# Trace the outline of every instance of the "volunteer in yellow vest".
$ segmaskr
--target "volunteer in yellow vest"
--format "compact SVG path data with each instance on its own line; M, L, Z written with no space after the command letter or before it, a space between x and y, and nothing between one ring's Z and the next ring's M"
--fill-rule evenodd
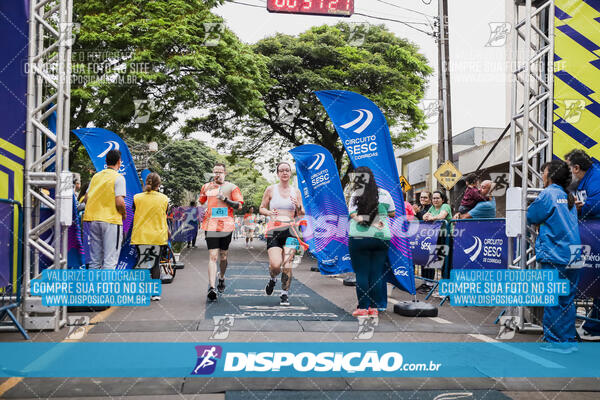
M144 192L134 195L134 217L131 240L131 244L138 246L139 259L138 264L148 263L153 265L150 271L152 279L160 279L160 256L166 252L166 247L168 240L167 211L169 200L167 196L158 192L161 182L159 175L156 173L150 173L146 179L146 184ZM152 300L160 300L160 296L152 296Z
M209 253L208 276L210 285L207 297L209 301L215 301L217 297L215 287L217 267L216 262L220 259L220 272L219 281L216 287L219 292L223 293L225 289L225 274L227 267L227 255L233 232L235 228L234 211L242 208L243 202L243 197L239 188L232 183L225 181L226 172L224 163L216 163L213 169L213 180L202 187L199 199L200 204L206 204L207 207L201 227L204 232Z
M93 176L84 199L86 205L83 219L84 223L89 223L89 240L90 258L89 269L116 269L123 239L122 221L126 218L126 209L125 205L126 185L124 177L118 171L121 166L121 153L117 150L111 150L106 155L106 169L97 173Z

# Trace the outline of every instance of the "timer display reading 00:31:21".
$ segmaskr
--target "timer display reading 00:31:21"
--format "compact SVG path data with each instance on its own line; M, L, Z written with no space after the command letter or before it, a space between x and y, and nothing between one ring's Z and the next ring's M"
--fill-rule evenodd
M299 14L323 15L349 17L354 13L354 0L267 0L267 10L271 12L275 12Z

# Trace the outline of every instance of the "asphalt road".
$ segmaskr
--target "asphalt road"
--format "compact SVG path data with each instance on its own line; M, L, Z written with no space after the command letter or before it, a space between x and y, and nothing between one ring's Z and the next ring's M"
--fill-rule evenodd
M368 332L361 331L358 322L350 315L356 306L355 288L342 285L343 277L328 277L309 270L317 263L307 255L295 270L290 295L290 306L279 306L280 281L271 297L263 292L268 279L266 244L258 240L254 249L245 249L243 239L232 241L225 291L214 304L206 302L208 253L203 242L198 239L198 248L183 250L180 259L185 265L172 284L163 285L162 299L146 307L113 307L98 313L71 313L71 318L90 323L83 327L65 327L57 332L31 332L32 340L38 342L203 342L219 340L225 342L355 342L363 341L384 342L495 342L499 327L493 323L502 309L487 307L452 307L447 303L440 307L437 318L409 318L393 313L393 303L414 298L390 286L388 310L380 315L378 325ZM599 397L600 383L599 379L524 379L470 378L461 379L419 378L390 379L376 378L263 379L187 378L67 378L12 378L0 381L0 397L5 398L65 398L194 399L278 398L273 390L309 390L323 393L323 398L372 398L372 394L356 391L383 390L388 398L441 399L449 392L464 393L461 398L510 399L590 399ZM521 342L540 341L539 334L517 334L510 341ZM0 341L21 342L22 338L17 333L0 333ZM441 299L433 297L428 302L438 305ZM299 398L308 398L306 394L298 393ZM296 398L291 391L286 398ZM423 302L424 294L416 296Z

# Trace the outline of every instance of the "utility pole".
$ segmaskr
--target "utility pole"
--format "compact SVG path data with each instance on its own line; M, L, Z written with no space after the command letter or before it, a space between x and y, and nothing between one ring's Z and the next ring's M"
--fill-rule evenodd
M438 129L438 166L448 160L453 162L452 136L451 113L451 102L449 60L449 44L448 21L448 0L438 0L438 92L439 106Z

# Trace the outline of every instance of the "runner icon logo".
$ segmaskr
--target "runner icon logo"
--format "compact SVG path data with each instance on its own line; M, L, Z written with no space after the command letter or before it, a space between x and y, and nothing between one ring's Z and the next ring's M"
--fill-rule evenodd
M234 322L234 317L230 316L214 316L213 319L215 326L212 335L208 338L215 340L223 340L228 338L230 330L233 326Z
M378 318L362 317L358 317L358 330L356 334L353 339L368 340L372 338L375 331L375 329L378 325Z
M217 363L217 359L221 359L222 355L222 346L209 346L203 345L195 347L198 356L197 363L194 369L191 373L191 375L208 375L213 374L216 368Z

